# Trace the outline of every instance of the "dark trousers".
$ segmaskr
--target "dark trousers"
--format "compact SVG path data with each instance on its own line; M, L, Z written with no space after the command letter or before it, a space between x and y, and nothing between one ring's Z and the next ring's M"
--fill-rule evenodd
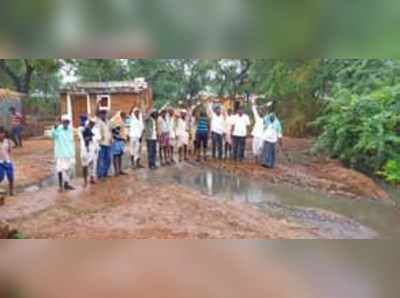
M16 125L18 126L12 127L11 132L11 137L13 141L14 142L16 147L22 147L22 126L20 125Z
M206 132L204 133L197 133L196 136L196 141L197 149L200 150L202 148L207 149L208 147L208 133Z
M246 137L242 137L234 136L232 137L233 143L233 157L235 161L243 161L245 157L245 153Z
M156 140L146 140L147 144L148 162L148 167L151 168L155 168L156 166L157 148L157 144Z
M105 146L101 145L98 157L97 172L97 174L98 178L102 178L107 177L109 170L111 166L111 146Z
M221 159L223 158L223 135L212 132L212 157L215 158L216 158L216 153L218 150L218 158Z
M265 142L264 144L262 160L262 165L270 168L274 168L275 167L276 157L276 143Z

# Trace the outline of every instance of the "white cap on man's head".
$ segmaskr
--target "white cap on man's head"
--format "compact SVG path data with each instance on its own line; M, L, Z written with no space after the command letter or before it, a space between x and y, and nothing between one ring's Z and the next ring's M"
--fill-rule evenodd
M61 117L61 121L70 121L70 118L68 114L63 114Z

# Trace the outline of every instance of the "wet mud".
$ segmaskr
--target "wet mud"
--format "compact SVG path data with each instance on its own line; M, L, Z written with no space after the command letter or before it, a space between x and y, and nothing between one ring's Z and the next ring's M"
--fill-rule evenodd
M80 187L75 191L59 194L54 186L35 193L25 193L7 202L0 210L0 219L5 220L21 232L28 238L46 238L57 239L62 238L91 239L187 239L223 238L227 239L244 238L252 239L257 238L269 239L274 238L317 238L321 236L310 228L270 217L249 206L238 206L230 203L222 204L208 198L202 194L189 188L170 183L168 179L162 183L159 176L164 177L171 168L164 168L156 173L145 170L132 173L127 177L111 178L105 182L85 189Z
M291 159L281 159L277 170L267 170L250 161L239 164L228 161L189 162L160 168L156 171L142 170L129 170L129 176L111 178L104 182L84 189L80 178L73 180L77 190L61 194L57 192L55 178L51 175L23 188L24 192L15 197L7 198L4 206L0 207L0 218L28 238L149 239L261 238L265 239L276 238L400 238L400 214L381 187L364 175L340 168L352 174L340 182L315 174L317 170L307 171L298 167L315 168L320 163L328 166L317 171L322 174L332 165L332 161L325 163L313 157L302 158L308 153L310 144L304 140L285 140L287 150L293 152ZM348 181L352 175L358 175L364 183L362 188L373 196L367 197L350 187ZM47 148L48 144L39 146Z

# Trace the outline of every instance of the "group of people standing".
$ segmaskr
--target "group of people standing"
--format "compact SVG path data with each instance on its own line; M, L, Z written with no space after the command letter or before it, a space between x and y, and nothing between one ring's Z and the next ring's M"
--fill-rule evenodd
M264 106L257 106L256 102L257 96L251 96L253 119L254 119L253 126L249 116L245 113L243 108L239 107L234 114L231 109L226 110L219 103L214 107L212 103L208 103L207 108L208 115L204 113L200 115L199 122L196 134L196 141L204 147L204 159L207 158L208 131L206 128L207 119L210 119L210 126L212 149L212 158L224 159L231 158L236 161L243 161L245 158L247 140L248 136L252 135L252 151L255 161L265 167L270 168L274 168L276 159L276 151L278 141L282 146L282 128L281 123L275 114L270 110L272 101ZM197 158L200 159L200 154Z
M187 160L192 157L199 161L208 159L209 140L211 137L211 145L212 159L232 159L241 163L246 157L246 149L247 137L251 134L253 138L252 151L256 161L266 167L271 168L275 167L276 153L276 144L282 140L282 128L278 118L264 107L257 107L256 102L256 97L252 96L252 108L254 123L251 131L252 123L249 116L240 107L235 113L216 102L206 102L184 109L175 109L166 105L159 110L151 109L145 111L135 107L127 114L123 112L118 112L110 119L108 109L99 107L94 118L83 117L78 131L80 143L80 157L85 186L90 183L106 179L110 174L112 167L114 176L126 175L122 164L124 155L129 155L132 168L142 168L142 148L146 145L147 153L148 169L157 169L157 157L161 167L173 164L179 161ZM63 115L60 123L56 124L51 133L55 146L55 155L60 191L73 189L70 179L75 159L75 150L74 137L70 119L67 115Z

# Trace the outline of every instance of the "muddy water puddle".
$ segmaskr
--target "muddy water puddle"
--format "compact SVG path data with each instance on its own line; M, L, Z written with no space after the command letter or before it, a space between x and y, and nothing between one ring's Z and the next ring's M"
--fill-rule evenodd
M380 202L369 200L353 200L329 197L325 195L285 185L272 185L228 174L221 170L203 169L196 174L188 174L194 170L182 168L175 170L174 179L176 183L193 188L221 202L228 201L251 204L260 210L277 217L292 220L309 225L332 237L345 238L369 238L373 237L386 238L400 238L400 213L394 204Z
M226 201L249 204L270 215L282 219L286 219L315 228L321 233L332 238L371 238L375 237L386 238L400 238L400 212L394 205L370 200L354 200L329 197L325 195L286 185L274 185L251 180L251 179L234 176L221 170L204 168L194 163L186 163L168 167L162 167L155 171L145 169L135 173L138 177L147 181L155 186L166 183L173 183L196 190L221 203ZM58 184L54 175L27 189L33 191ZM73 175L80 178L79 166ZM125 159L124 168L129 167L129 162Z

